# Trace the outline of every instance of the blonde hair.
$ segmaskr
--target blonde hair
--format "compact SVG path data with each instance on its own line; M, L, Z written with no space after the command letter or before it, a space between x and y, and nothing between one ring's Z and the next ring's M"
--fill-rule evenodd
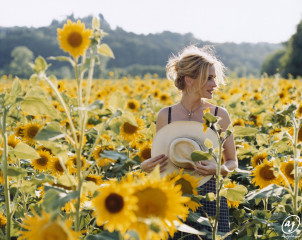
M167 74L167 78L174 81L175 86L180 90L184 90L186 86L185 79L185 75L193 79L199 79L199 90L204 86L207 80L210 66L214 66L215 70L216 77L215 81L217 86L224 85L225 67L221 61L220 61L214 56L212 48L210 46L206 46L199 48L194 45L190 45L182 50L177 56L173 55L168 61L166 66Z

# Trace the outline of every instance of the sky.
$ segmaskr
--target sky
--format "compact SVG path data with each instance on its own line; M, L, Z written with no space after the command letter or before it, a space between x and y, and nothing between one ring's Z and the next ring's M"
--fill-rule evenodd
M113 30L118 26L129 32L140 34L159 33L165 30L184 34L191 32L195 37L204 41L219 42L234 42L236 43L247 42L255 43L260 42L279 43L288 40L296 31L296 27L302 18L302 0L46 0L0 0L1 11L0 18L0 26L5 27L20 26L35 27L48 26L53 19L60 20L64 20L68 16L73 13L76 18L90 15L97 16L100 12L109 24Z

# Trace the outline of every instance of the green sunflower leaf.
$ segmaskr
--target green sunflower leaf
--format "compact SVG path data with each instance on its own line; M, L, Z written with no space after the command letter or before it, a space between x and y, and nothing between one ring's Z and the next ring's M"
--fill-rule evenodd
M36 159L40 157L36 150L28 145L22 142L21 142L16 145L16 146L13 150L9 150L9 154L14 154L17 158L24 159Z
M58 119L61 117L60 116L58 112L49 102L46 98L40 97L36 97L32 96L30 97L26 97L21 101L20 106L23 112L27 113L27 114L35 116L36 115L44 115L52 117L50 118Z
M115 57L112 50L111 49L107 44L104 43L100 45L98 49L98 53L108 57L115 58Z
M191 154L191 159L192 161L197 162L203 160L209 160L213 158L214 157L210 154L199 150L197 151L193 151Z
M258 129L254 128L250 128L241 126L234 126L234 133L233 131L234 136L241 136L239 137L247 136L251 136L256 135L254 134L258 132Z
M260 190L256 190L251 192L246 195L246 200L248 200L248 201L253 199L262 198L262 199L267 197L276 196L281 196L282 192L284 189L284 188L274 184L272 184Z
M60 127L59 123L55 122L51 122L46 126L39 130L39 131L34 138L36 140L46 140L53 141L57 139L61 138L65 136L65 134L64 134L60 131Z
M244 196L248 191L246 187L242 185L237 185L233 188L224 188L220 191L220 195L225 197L226 198L231 201L242 201L244 198Z

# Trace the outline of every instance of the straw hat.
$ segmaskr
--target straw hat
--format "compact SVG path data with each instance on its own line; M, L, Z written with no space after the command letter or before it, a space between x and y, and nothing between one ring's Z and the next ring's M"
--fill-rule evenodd
M199 186L200 186L210 180L212 176L203 176L195 172L194 167L195 163L191 159L191 153L196 150L201 150L207 153L207 148L204 144L204 140L208 139L212 141L214 150L219 145L217 138L213 130L209 128L207 130L204 134L203 127L202 123L195 121L176 121L168 124L159 130L153 140L151 151L151 156L154 157L161 154L165 154L168 158L168 163L166 167L164 172L161 173L162 176L184 169L184 173L188 173L196 177L200 177ZM213 158L208 161L215 161Z

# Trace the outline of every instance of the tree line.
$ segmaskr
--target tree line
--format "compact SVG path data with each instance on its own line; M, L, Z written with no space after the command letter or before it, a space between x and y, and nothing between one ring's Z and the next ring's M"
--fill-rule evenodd
M261 72L269 75L273 75L279 73L283 77L288 78L292 77L296 78L300 76L302 78L302 19L297 26L296 33L291 36L291 37L287 42L283 43L283 48L278 50L273 53L268 55L264 62L262 66Z
M196 39L192 33L182 34L165 31L161 33L144 35L128 32L119 27L112 29L109 24L100 13L99 15L100 23L104 31L109 34L103 38L103 42L108 44L112 49L115 55L115 59L101 58L94 77L98 78L108 76L108 72L113 72L120 76L124 76L128 74L142 76L147 73L156 73L161 77L165 77L165 66L169 57L174 54L187 45L194 44L198 46L209 45L213 46L219 59L227 66L230 75L241 77L253 75L258 77L261 73L261 67L266 57L276 51L282 51L282 44L258 43L242 43L238 44L230 42L222 43L215 43ZM57 40L57 29L62 27L66 20L61 21L53 20L49 26L37 28L19 27L14 27L8 28L0 27L0 76L9 73L25 78L30 77L31 71L27 62L32 62L34 58L40 55L47 59L49 56L61 56L66 55L59 47ZM73 73L71 68L67 63L52 61L47 61L52 64L49 71L60 78L73 78ZM81 19L87 27L91 27L92 15ZM66 18L77 21L72 14Z

